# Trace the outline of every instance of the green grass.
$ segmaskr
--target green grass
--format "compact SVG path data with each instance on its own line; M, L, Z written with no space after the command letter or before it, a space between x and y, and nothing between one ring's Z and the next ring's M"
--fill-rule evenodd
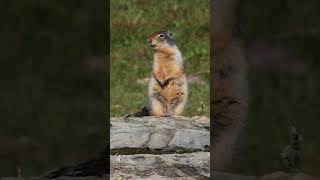
M192 116L197 115L197 109L201 104L201 100L205 106L204 115L209 115L209 90L210 82L209 78L210 74L209 43L209 1L201 0L178 1L172 0L157 1L153 0L149 1L145 0L125 1L111 0L111 26L110 71L110 88L111 92L110 105L110 113L112 117L116 116L120 116L140 110L147 102L147 84L138 84L137 80L146 78L150 76L152 69L152 53L147 44L147 37L154 32L161 30L169 30L173 32L185 62L185 70L187 74L198 76L205 81L204 85L189 84L189 96L185 111L185 116Z

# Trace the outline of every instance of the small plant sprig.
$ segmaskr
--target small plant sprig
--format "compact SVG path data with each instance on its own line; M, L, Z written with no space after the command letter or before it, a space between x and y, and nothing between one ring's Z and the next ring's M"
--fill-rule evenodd
M280 154L281 162L283 166L287 172L300 172L301 170L301 153L300 151L301 149L302 135L297 132L296 127L292 125L290 128L290 144L289 144L284 148Z
M200 100L200 105L197 110L197 114L200 116L203 116L204 115L204 111L205 105L202 100L201 102Z

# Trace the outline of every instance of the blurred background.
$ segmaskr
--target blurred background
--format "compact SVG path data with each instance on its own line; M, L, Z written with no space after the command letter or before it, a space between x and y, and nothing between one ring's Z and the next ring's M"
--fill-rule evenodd
M19 170L23 177L39 175L47 170L67 164L72 164L99 156L103 151L108 113L108 109L106 95L108 94L106 64L106 30L107 18L105 12L105 2L80 0L76 1L0 1L1 18L0 45L0 78L1 82L0 97L0 176L17 176Z
M184 115L188 116L203 115L209 116L209 105L210 65L209 50L210 46L209 33L209 0L203 0L133 0L129 1L119 0L111 0L110 5L111 14L110 23L111 40L110 53L110 88L111 92L110 97L110 108L111 117L120 116L139 111L147 102L147 87L148 79L151 75L153 59L152 52L147 43L147 37L153 33L162 30L170 30L174 35L185 62L185 71L188 76L189 86L189 96ZM198 111L201 106L202 110Z
M303 137L302 146L302 170L311 175L320 177L320 157L318 153L320 149L320 136L317 134L319 125L320 111L320 98L319 94L320 90L320 63L319 59L320 39L320 25L319 21L320 13L320 1L315 0L305 1L292 0L266 1L242 0L239 5L238 11L240 23L240 27L247 44L247 50L250 67L248 77L250 85L249 118L246 126L245 135L245 144L240 163L238 166L238 172L250 175L259 175L279 169L280 165L280 153L286 145L290 143L290 139L289 126L290 122L294 124Z
M75 1L0 1L1 22L0 65L0 176L17 176L20 168L23 177L38 175L47 170L66 164L74 163L98 156L102 151L105 144L105 127L109 113L106 96L109 92L107 85L106 58L107 44L106 35L110 31L105 26L107 17L104 13L104 2L79 0ZM302 170L310 175L319 176L320 158L316 153L320 148L320 136L316 134L319 126L320 88L319 80L320 72L318 49L320 49L319 16L320 1L309 0L308 3L296 0L264 1L241 0L239 10L240 28L247 43L248 58L250 65L248 78L250 85L250 110L245 133L245 141L242 159L237 169L240 174L259 175L279 169L279 153L289 142L289 122L294 123L303 136L302 149ZM185 61L186 72L189 76L190 95L185 114L191 116L198 114L197 108L204 104L204 114L209 115L209 101L209 2L203 0L157 1L145 0L119 1L111 0L111 21L110 25L111 39L111 91L110 116L120 116L137 111L146 103L147 86L146 81L150 74L152 65L152 57L146 41L147 36L158 30L171 30L175 35Z

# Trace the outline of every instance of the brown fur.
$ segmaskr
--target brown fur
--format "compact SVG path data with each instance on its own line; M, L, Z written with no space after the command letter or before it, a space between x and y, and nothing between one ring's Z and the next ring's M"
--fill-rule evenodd
M244 52L244 46L235 29L235 18L234 14L235 10L236 2L235 0L215 0L212 5L213 5L213 16L211 24L212 28L212 47L211 58L212 62L211 69L212 76L211 91L211 118L213 122L213 134L211 137L211 152L214 170L227 171L231 171L235 158L239 142L239 137L246 119L248 91L246 76L247 70L247 65Z
M168 45L167 43L160 40L157 33L153 34L149 37L149 42L157 46L154 49L154 60L152 76L149 83L149 103L150 115L157 116L178 116L182 113L187 96L187 80L185 75L183 72L183 67L180 50L175 45L173 46Z

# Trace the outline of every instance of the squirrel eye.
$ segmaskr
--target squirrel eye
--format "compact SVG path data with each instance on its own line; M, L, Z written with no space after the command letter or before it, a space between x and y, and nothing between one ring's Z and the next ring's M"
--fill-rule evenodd
M164 38L164 36L165 35L161 34L160 33L159 38Z

